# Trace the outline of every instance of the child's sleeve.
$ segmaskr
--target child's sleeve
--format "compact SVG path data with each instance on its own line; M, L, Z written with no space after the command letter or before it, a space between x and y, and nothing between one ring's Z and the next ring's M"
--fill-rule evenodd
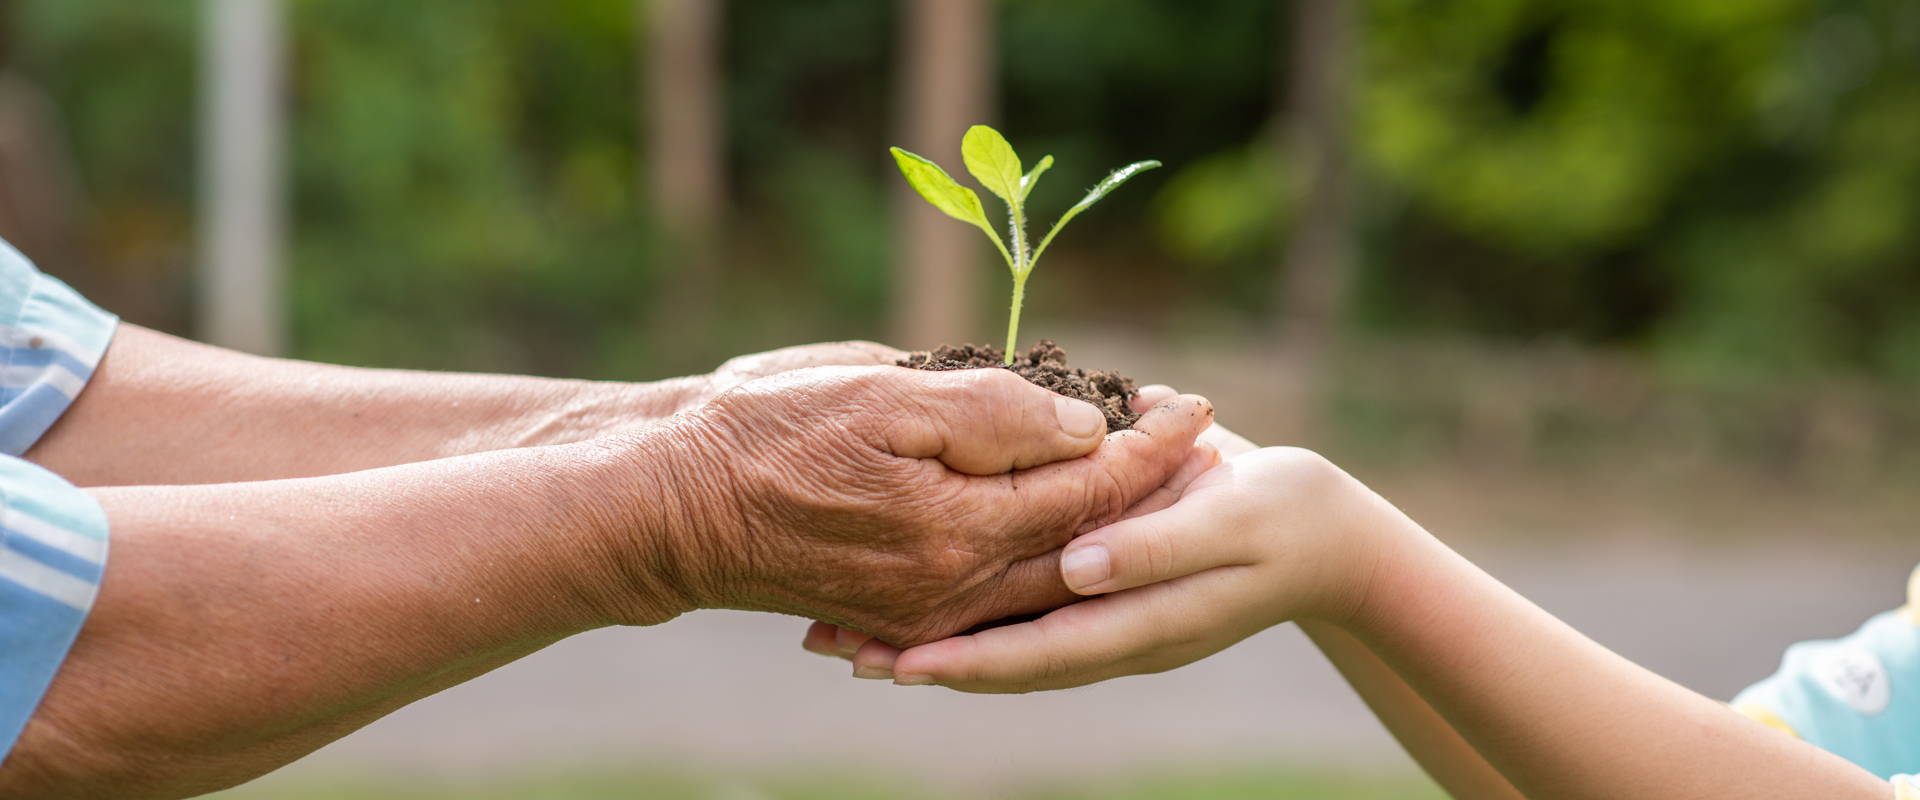
M1736 695L1731 706L1748 716L1843 757L1881 777L1894 779L1898 798L1920 800L1920 784L1901 773L1920 773L1920 596L1920 569L1910 578L1908 605L1876 616L1845 638L1798 643L1787 650L1778 672Z

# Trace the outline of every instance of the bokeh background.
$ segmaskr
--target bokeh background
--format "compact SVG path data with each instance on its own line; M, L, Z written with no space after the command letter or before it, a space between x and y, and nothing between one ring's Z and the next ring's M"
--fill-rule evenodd
M910 348L999 337L1009 280L980 236L907 195L884 150L897 143L956 168L965 125L993 122L1027 158L1057 157L1030 204L1042 225L1113 166L1147 157L1166 162L1077 220L1030 282L1023 332L1061 341L1079 362L1210 395L1227 423L1264 442L1315 446L1378 487L1463 551L1605 643L1708 694L1725 697L1771 670L1787 642L1841 633L1899 601L1920 511L1920 5L1904 0L810 0L202 0L10 0L0 4L0 236L129 321L258 351L360 365L646 379L707 369L731 354L820 339L869 337ZM1277 629L1193 669L1045 697L983 698L855 684L835 665L799 654L797 621L704 613L662 627L585 636L404 711L232 797L1051 797L1424 796L1431 791L1298 635Z

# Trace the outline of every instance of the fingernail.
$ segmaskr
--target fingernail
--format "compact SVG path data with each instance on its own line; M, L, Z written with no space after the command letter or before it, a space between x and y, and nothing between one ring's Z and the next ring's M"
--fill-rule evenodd
M862 665L854 668L852 677L863 679L894 679L894 673L890 668Z
M919 674L904 674L896 677L895 680L896 685L903 686L909 686L930 685L932 681L931 675Z
M1110 558L1107 550L1102 545L1086 545L1065 553L1062 559L1062 568L1064 580L1071 589L1082 590L1105 581L1111 576Z
M1076 438L1090 438L1100 435L1104 427L1105 416L1094 406L1083 401L1075 400L1062 396L1056 396L1054 400L1059 424L1066 435Z

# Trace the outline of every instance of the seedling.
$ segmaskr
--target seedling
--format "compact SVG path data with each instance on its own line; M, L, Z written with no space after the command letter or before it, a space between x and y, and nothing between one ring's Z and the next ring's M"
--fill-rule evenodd
M1056 221L1037 246L1029 249L1025 232L1025 200L1038 180L1054 163L1051 155L1044 156L1031 170L1023 173L1023 165L1012 147L998 131L986 125L973 125L963 137L961 151L966 168L980 184L1003 201L1008 208L1008 246L985 215L981 200L972 189L962 186L933 161L895 146L889 149L907 182L929 203L951 217L976 226L988 236L1009 267L1014 280L1004 363L1014 363L1025 282L1042 254L1065 225L1123 183L1140 173L1163 165L1157 160L1138 161L1113 171Z

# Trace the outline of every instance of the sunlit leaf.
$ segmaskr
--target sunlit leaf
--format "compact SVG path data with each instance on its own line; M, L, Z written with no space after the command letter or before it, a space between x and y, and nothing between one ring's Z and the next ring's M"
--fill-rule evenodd
M973 125L963 136L961 150L966 168L981 184L1011 206L1020 202L1020 188L1023 181L1022 166L1016 152L999 132L987 125Z
M897 147L889 148L901 172L912 188L937 209L956 219L975 225L989 236L1011 268L1015 261L986 217L980 199L974 191L959 184L941 167L928 159Z
M928 202L951 217L979 226L989 226L980 200L975 192L959 184L942 168L928 159L895 146L890 149L900 170L910 185Z

